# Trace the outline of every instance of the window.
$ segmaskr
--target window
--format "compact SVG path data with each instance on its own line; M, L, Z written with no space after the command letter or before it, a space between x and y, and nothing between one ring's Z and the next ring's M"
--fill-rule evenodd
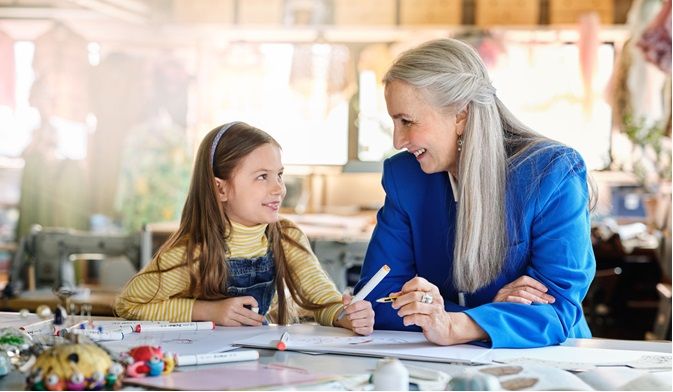
M348 80L347 69L349 52L345 46L320 44L252 44L243 43L229 45L216 60L217 68L208 73L213 76L209 83L208 97L210 109L219 123L235 120L245 121L266 131L276 138L283 148L283 159L286 164L316 164L339 165L347 161L348 95L353 83Z
M612 44L604 43L599 46L590 78L582 75L579 46L574 44L543 42L538 43L522 42L505 42L499 50L498 55L486 61L498 96L517 117L534 130L577 149L584 158L589 169L601 169L606 167L610 161L611 108L604 98L604 92L613 70L614 48ZM359 159L369 161L381 160L395 152L392 145L392 123L388 117L383 99L383 88L379 81L375 80L371 71L362 71L360 75L359 130Z

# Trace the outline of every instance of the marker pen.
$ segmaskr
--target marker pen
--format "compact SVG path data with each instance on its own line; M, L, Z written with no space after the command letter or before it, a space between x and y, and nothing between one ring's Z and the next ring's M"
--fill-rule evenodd
M135 332L146 332L169 331L193 331L212 330L215 328L215 324L211 321L204 321L200 322L189 322L179 323L157 324L145 324L141 323L137 324L135 328Z
M288 339L289 341L290 336L288 332L284 332L276 345L277 349L281 351L283 351L287 349Z
M259 353L255 350L245 350L243 351L234 351L217 353L213 353L190 355L175 355L176 366L183 366L198 365L222 363L241 361L259 360Z
M351 304L365 299L368 294L377 286L390 271L390 267L387 265L383 265L379 270L362 288L356 295L351 298ZM341 320L345 314L345 310L342 309L337 318L337 320Z
M83 335L88 337L94 341L118 341L123 340L124 336L123 332L119 331L102 331L94 329L74 329L66 332L76 335Z

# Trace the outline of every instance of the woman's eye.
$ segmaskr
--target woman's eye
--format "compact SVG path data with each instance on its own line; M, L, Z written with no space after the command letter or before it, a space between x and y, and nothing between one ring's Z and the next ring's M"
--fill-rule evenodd
M282 172L278 174L278 178L282 180L283 176L283 173Z
M405 119L401 119L401 121L402 125L407 126L409 126L413 124L413 121Z
M262 174L258 176L257 179L260 180L266 180L267 178L267 174Z

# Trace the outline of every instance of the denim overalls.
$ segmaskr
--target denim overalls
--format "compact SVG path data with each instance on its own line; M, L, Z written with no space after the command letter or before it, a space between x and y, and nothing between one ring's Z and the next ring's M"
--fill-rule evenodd
M228 296L251 296L255 298L259 306L259 314L264 315L268 312L271 302L275 293L275 266L272 252L270 248L267 253L263 256L251 258L231 258L226 261L228 266L228 278L223 291Z

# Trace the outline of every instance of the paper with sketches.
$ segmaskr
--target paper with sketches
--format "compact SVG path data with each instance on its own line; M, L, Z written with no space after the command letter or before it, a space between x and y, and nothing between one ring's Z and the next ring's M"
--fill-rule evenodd
M613 368L597 368L575 375L596 390L662 390L671 391L671 371L663 372L651 373L641 370L611 367ZM641 385L637 388L629 388L628 385L633 386Z
M669 369L671 365L671 354L629 350L619 350L563 346L550 346L541 348L521 349L503 349L491 350L484 359L502 363L524 365L540 365L572 371L585 371L600 366L626 366L648 368L652 369L661 368L662 364L668 364Z
M125 384L131 384L146 387L175 390L229 390L264 389L276 386L284 386L311 383L337 378L336 376L324 373L310 372L306 369L287 367L281 365L253 363L242 363L184 371L177 371L166 376L157 377L131 378L125 379Z
M120 341L113 341L101 342L106 348L115 353L122 353L134 347L142 345L147 345L160 346L164 352L168 352L181 355L192 355L228 351L238 348L232 345L234 340L250 337L261 332L260 329L252 327L216 327L215 329L206 331L169 331L134 333L128 333L124 335L124 339Z
M670 369L673 367L672 356L670 355L664 355L659 354L655 355L644 355L636 360L627 362L626 366L636 369L648 369L652 370L659 369Z
M471 345L438 346L427 341L423 334L418 332L390 331L376 331L368 336L358 336L345 329L308 325L293 325L286 328L280 328L245 339L236 340L235 344L249 347L268 348L275 349L278 340L283 331L287 330L290 336L287 346L287 350L320 352L381 357L392 357L439 362L481 363L481 357L488 353L490 349Z

